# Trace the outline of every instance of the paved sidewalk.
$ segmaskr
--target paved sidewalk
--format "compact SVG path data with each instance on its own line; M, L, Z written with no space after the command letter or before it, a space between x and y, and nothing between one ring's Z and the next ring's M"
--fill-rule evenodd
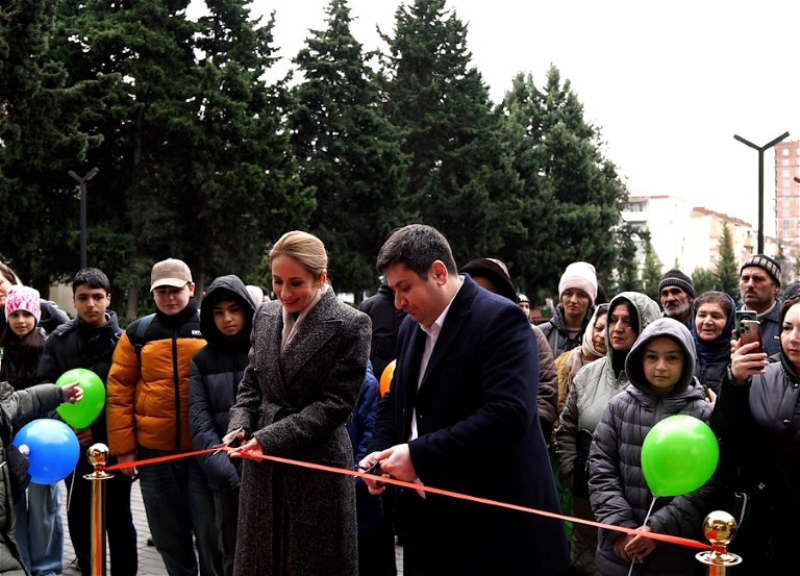
M134 482L132 491L131 504L134 523L137 531L137 539L139 568L138 572L139 576L168 576L160 555L154 546L147 546L147 540L150 536L147 520L142 500L139 482ZM64 504L62 508L65 534L64 567L63 576L81 576L81 572L78 570L77 563L73 564L75 557L68 531L66 516L66 487L62 481L61 486ZM403 551L402 547L396 547L396 560L398 568L398 575L402 576L402 565ZM107 568L107 574L111 576L110 568Z

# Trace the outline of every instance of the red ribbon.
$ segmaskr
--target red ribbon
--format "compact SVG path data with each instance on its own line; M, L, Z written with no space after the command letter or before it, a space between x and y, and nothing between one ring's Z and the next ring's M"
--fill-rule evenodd
M116 470L153 464L220 451L237 454L244 458L260 461L267 460L277 463L301 467L309 469L370 479L389 484L433 494L534 514L569 522L621 532L626 534L643 536L655 540L705 550L713 550L712 546L696 540L659 533L642 531L638 529L612 525L547 511L441 489L384 476L378 476L357 471L274 456L266 455L221 445L210 449L179 453L121 464L117 464L106 467L106 471Z

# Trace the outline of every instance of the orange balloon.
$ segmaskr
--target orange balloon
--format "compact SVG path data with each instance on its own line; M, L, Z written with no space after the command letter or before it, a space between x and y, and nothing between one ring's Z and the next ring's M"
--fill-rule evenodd
M380 397L383 397L390 387L393 377L396 361L397 360L392 360L385 368L380 378L380 384L379 389Z

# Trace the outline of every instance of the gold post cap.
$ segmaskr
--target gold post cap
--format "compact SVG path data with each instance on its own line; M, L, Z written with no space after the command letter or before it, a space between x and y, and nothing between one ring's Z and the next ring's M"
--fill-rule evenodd
M738 528L737 523L733 516L725 511L718 510L710 513L706 516L703 525L703 533L712 545L728 546L735 536Z
M108 461L110 450L104 443L96 443L87 448L87 459L94 468L101 467L105 467Z

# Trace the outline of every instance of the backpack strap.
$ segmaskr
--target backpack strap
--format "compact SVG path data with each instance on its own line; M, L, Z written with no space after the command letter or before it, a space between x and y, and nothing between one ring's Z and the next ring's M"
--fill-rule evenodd
M146 342L145 335L147 330L155 317L155 313L153 313L143 317L138 321L134 335L134 339L133 343L136 351L137 357L141 357L141 350Z

